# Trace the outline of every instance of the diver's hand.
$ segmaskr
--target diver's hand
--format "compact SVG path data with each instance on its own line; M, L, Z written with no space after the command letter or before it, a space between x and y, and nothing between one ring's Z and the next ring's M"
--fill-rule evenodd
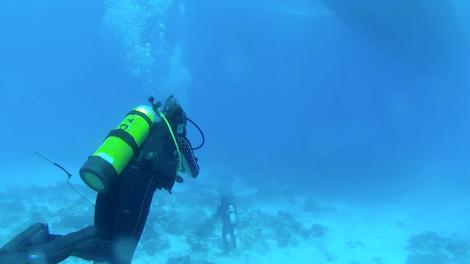
M175 181L178 183L183 183L184 181L184 180L181 176L177 175Z

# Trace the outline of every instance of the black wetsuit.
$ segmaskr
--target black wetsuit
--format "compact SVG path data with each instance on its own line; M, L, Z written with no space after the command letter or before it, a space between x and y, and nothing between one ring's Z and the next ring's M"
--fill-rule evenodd
M131 262L135 249L139 241L144 228L151 204L154 192L158 189L165 189L170 191L175 183L178 159L175 146L168 129L164 124L158 123L144 144L141 153L126 168L120 176L120 180L108 193L101 193L97 196L94 220L95 225L98 230L98 239L91 242L77 249L74 255L85 259L106 261L116 264L127 264Z
M128 264L132 262L133 255L144 228L151 204L154 192L158 189L164 189L171 191L176 179L177 164L178 160L176 149L168 129L164 124L158 123L152 131L142 147L141 153L128 165L120 176L120 180L106 193L101 193L97 195L94 222L94 226L64 236L49 234L47 225L43 224L34 225L21 233L0 250L0 264L6 263L23 264L35 263L48 264L57 263L72 255L88 260L103 261L113 264ZM40 259L35 260L36 252L40 252Z

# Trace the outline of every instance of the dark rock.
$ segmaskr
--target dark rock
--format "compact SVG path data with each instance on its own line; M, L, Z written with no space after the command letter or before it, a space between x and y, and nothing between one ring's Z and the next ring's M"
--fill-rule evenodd
M170 248L170 244L168 240L160 238L159 238L155 240L156 244L156 247L158 251L162 251Z
M442 253L437 253L435 254L412 254L407 257L407 259L406 264L443 264L448 263L448 257Z
M151 256L156 255L157 251L158 253L157 247L157 243L153 240L146 240L148 241L144 242L142 247L144 251L145 251L147 255Z
M190 255L186 255L184 256L174 257L169 259L166 263L167 264L191 264L191 257Z
M209 218L204 218L206 219L202 219L201 222L196 225L194 230L193 235L199 238L200 239L204 239L209 237L213 234L215 226L215 222L213 221Z
M200 259L194 259L189 255L184 255L186 256L181 256L172 258L167 261L166 264L215 264L206 260Z
M173 223L175 224L171 224L167 226L166 231L168 233L174 235L180 236L184 234L185 232L185 226L178 222Z
M307 198L304 203L304 211L311 213L317 214L332 213L336 212L336 209L333 207L324 206L324 205L317 204L313 198Z
M307 198L304 203L304 209L306 212L310 212L315 213L321 211L321 210L320 206L316 203L315 202L313 198Z
M192 252L206 252L208 249L208 245L196 237L192 236L188 236L186 239L186 241L191 248Z
M275 225L282 228L283 229L288 229L292 232L299 234L301 230L301 226L300 224L294 217L291 213L284 211L279 211L278 214Z
M325 234L327 230L327 228L318 224L313 224L311 228L310 229L311 235L314 237L323 237Z
M285 229L284 229L277 233L276 240L279 247L286 247L290 245L292 241L292 234Z
M439 264L451 262L454 263L470 263L470 247L469 243L453 238L444 237L433 232L426 232L421 234L412 236L409 239L408 247L409 253L406 264Z

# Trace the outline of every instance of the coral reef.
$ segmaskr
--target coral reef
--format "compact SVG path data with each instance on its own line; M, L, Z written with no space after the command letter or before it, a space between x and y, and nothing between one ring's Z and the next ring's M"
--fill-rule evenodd
M411 236L409 239L408 249L409 253L406 264L445 264L470 263L470 243L453 238L445 237L433 232L426 232L421 234Z
M215 264L212 262L210 262L206 260L202 259L195 258L190 255L183 255L185 256L180 256L171 258L165 263L168 264Z
M336 212L336 209L335 208L323 205L320 203L315 201L315 199L311 197L306 198L304 204L303 208L305 212L311 212L309 213L319 214L332 213Z
M199 264L224 263L263 263L265 257L271 259L280 258L272 263L281 263L298 253L301 259L316 261L320 263L370 263L374 264L397 263L392 261L401 253L400 263L413 264L455 264L470 263L470 244L457 236L445 236L435 232L419 233L409 237L407 246L406 239L390 241L387 245L393 244L403 251L399 253L393 252L388 255L378 251L375 238L362 234L370 230L363 218L353 219L350 214L336 213L345 211L324 204L313 198L299 199L291 199L298 204L292 207L286 206L286 200L277 196L279 204L275 202L257 201L254 196L236 197L238 212L236 228L237 249L229 252L225 252L221 240L222 223L215 215L219 197L217 193L198 188L171 194L164 192L156 192L143 235L136 253L136 263ZM93 222L93 208L84 200L64 184L48 187L19 187L0 193L0 206L3 210L0 225L0 244L4 243L14 235L36 222L48 223L53 233L64 234L77 230ZM402 230L404 225L387 225L394 232ZM80 264L87 263L77 259L70 259L66 263ZM94 194L85 189L80 189L90 198ZM401 237L405 238L410 234L402 232ZM311 263L297 260L296 263Z

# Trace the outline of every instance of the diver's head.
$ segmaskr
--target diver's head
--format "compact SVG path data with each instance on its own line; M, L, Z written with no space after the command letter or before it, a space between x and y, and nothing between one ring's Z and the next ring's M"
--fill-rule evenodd
M181 106L173 96L170 96L165 102L160 113L159 114L168 127L169 129L177 150L180 162L179 171L187 173L194 178L198 176L199 172L199 167L197 163L197 159L194 155L193 151L194 149L189 141L186 137L186 125L188 120L194 124L194 122L187 118L186 114ZM199 127L195 125L201 132L203 139L204 144L204 137Z
M166 117L168 120L173 130L174 131L178 134L182 135L186 135L186 130L187 118L186 114L180 104L179 104L174 96L169 96L166 100L163 106L163 113Z
M232 197L230 196L232 195L224 194L220 196L220 202L221 206L227 206L233 203L234 202Z

